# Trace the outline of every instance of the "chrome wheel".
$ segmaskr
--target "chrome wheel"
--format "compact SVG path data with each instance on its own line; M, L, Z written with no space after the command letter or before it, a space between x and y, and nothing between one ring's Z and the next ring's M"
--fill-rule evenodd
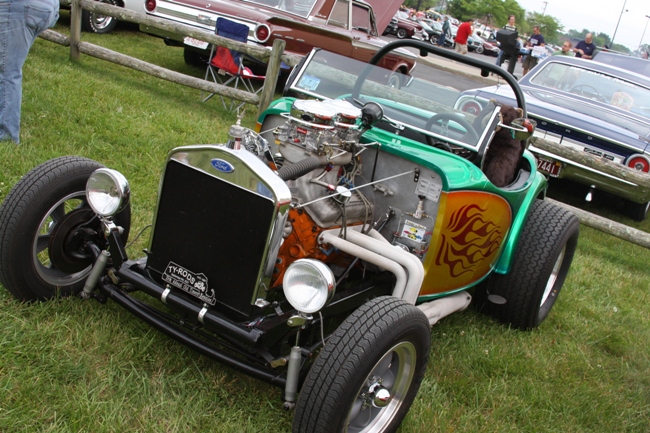
M85 259L78 255L72 255L69 250L76 240L70 238L72 229L94 217L94 213L89 208L85 198L85 192L75 192L63 198L50 208L40 223L38 231L32 242L32 262L35 270L43 281L54 286L68 286L84 279L90 271L90 256Z
M554 265L553 269L545 287L543 295L540 303L540 307L544 305L552 291L554 287L561 269L565 254L566 250L566 246L565 244Z
M416 350L413 344L409 342L401 342L390 349L375 366L367 377L363 386L358 392L347 420L347 432L352 433L381 431L383 426L388 425L400 408L413 379L416 363Z

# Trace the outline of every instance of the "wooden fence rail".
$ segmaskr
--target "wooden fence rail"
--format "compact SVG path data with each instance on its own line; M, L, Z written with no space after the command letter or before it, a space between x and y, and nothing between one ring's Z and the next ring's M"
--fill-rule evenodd
M258 106L258 114L268 107L273 98L282 62L293 67L301 60L300 56L284 53L285 41L275 40L271 49L254 46L218 36L212 32L208 32L186 25L171 22L108 4L92 0L62 0L62 4L69 4L71 8L71 28L69 37L50 30L40 34L42 38L69 47L71 59L76 60L81 53L137 70L144 73L172 82L207 92L214 93ZM173 32L183 36L189 36L207 42L239 51L267 63L266 77L261 92L257 94L233 88L173 71L93 44L81 41L81 13L82 9L108 16Z

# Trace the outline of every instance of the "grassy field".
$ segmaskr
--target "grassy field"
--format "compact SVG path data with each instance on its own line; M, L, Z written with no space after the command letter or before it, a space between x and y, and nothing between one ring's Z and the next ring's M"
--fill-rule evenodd
M470 309L447 318L433 328L431 360L422 388L399 432L648 432L650 415L650 251L582 226L579 245L570 275L552 313L539 329L528 333L510 330ZM21 305L0 289L0 432L289 432L292 415L281 410L281 391L209 360L159 334L111 302L104 304L72 298L31 305ZM47 159L64 155L79 155L95 159L124 173L132 184L133 234L151 222L160 171L167 152L178 145L223 142L235 115L222 111L218 100L200 103L199 92L87 57L76 63L69 61L67 49L39 39L25 64L22 145L0 144L0 201L23 173ZM181 50L165 47L162 41L138 32L122 23L114 34L99 36L84 34L83 39L173 69L201 76L203 71L184 66ZM617 213L622 204L615 198L598 196L592 204L582 204L583 190L575 185L553 184L549 195L649 232L650 222L634 223ZM128 251L134 256L144 245L144 239ZM253 125L252 108L246 119L247 126Z

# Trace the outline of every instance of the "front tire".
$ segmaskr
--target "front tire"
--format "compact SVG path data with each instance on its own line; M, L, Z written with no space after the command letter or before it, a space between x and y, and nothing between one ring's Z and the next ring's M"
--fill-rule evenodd
M0 207L0 283L16 298L22 301L45 300L57 295L65 296L80 292L93 264L93 256L84 250L83 245L91 236L98 245L106 247L101 224L89 206L85 194L86 182L94 170L104 166L94 161L79 157L61 157L46 162L31 170L14 186ZM130 225L130 206L114 217L115 223L124 229L122 240L127 241Z
M399 39L405 39L408 35L406 30L402 28L398 28L397 32L396 33L396 37Z
M111 32L117 26L117 19L111 16L103 15L85 10L82 10L82 30L99 34L105 34ZM118 5L116 0L98 0L105 3L116 6Z
M484 51L484 47L482 46L478 46L475 50L476 53L478 54L482 54Z
M417 393L426 369L430 347L430 328L427 318L418 308L394 297L380 297L367 302L347 318L334 333L328 341L309 372L300 393L293 424L293 433L365 432L391 432L396 430L407 413Z
M515 328L522 330L529 330L536 327L546 318L557 299L570 267L576 249L579 232L579 219L569 211L547 201L536 200L531 209L517 244L516 254L510 274L504 275L493 274L486 283L475 292L477 305L482 311ZM489 295L496 296L496 299L505 300L502 304L490 301Z

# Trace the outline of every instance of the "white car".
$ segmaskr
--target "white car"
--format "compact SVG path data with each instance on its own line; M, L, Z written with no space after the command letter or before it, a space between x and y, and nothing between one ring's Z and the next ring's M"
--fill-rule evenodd
M85 10L82 10L82 30L100 34L110 33L115 27L118 21L115 17L103 15L93 12ZM124 8L136 12L145 13L144 8L144 0L96 0L106 3ZM67 4L61 4L61 8L69 9L71 5Z

